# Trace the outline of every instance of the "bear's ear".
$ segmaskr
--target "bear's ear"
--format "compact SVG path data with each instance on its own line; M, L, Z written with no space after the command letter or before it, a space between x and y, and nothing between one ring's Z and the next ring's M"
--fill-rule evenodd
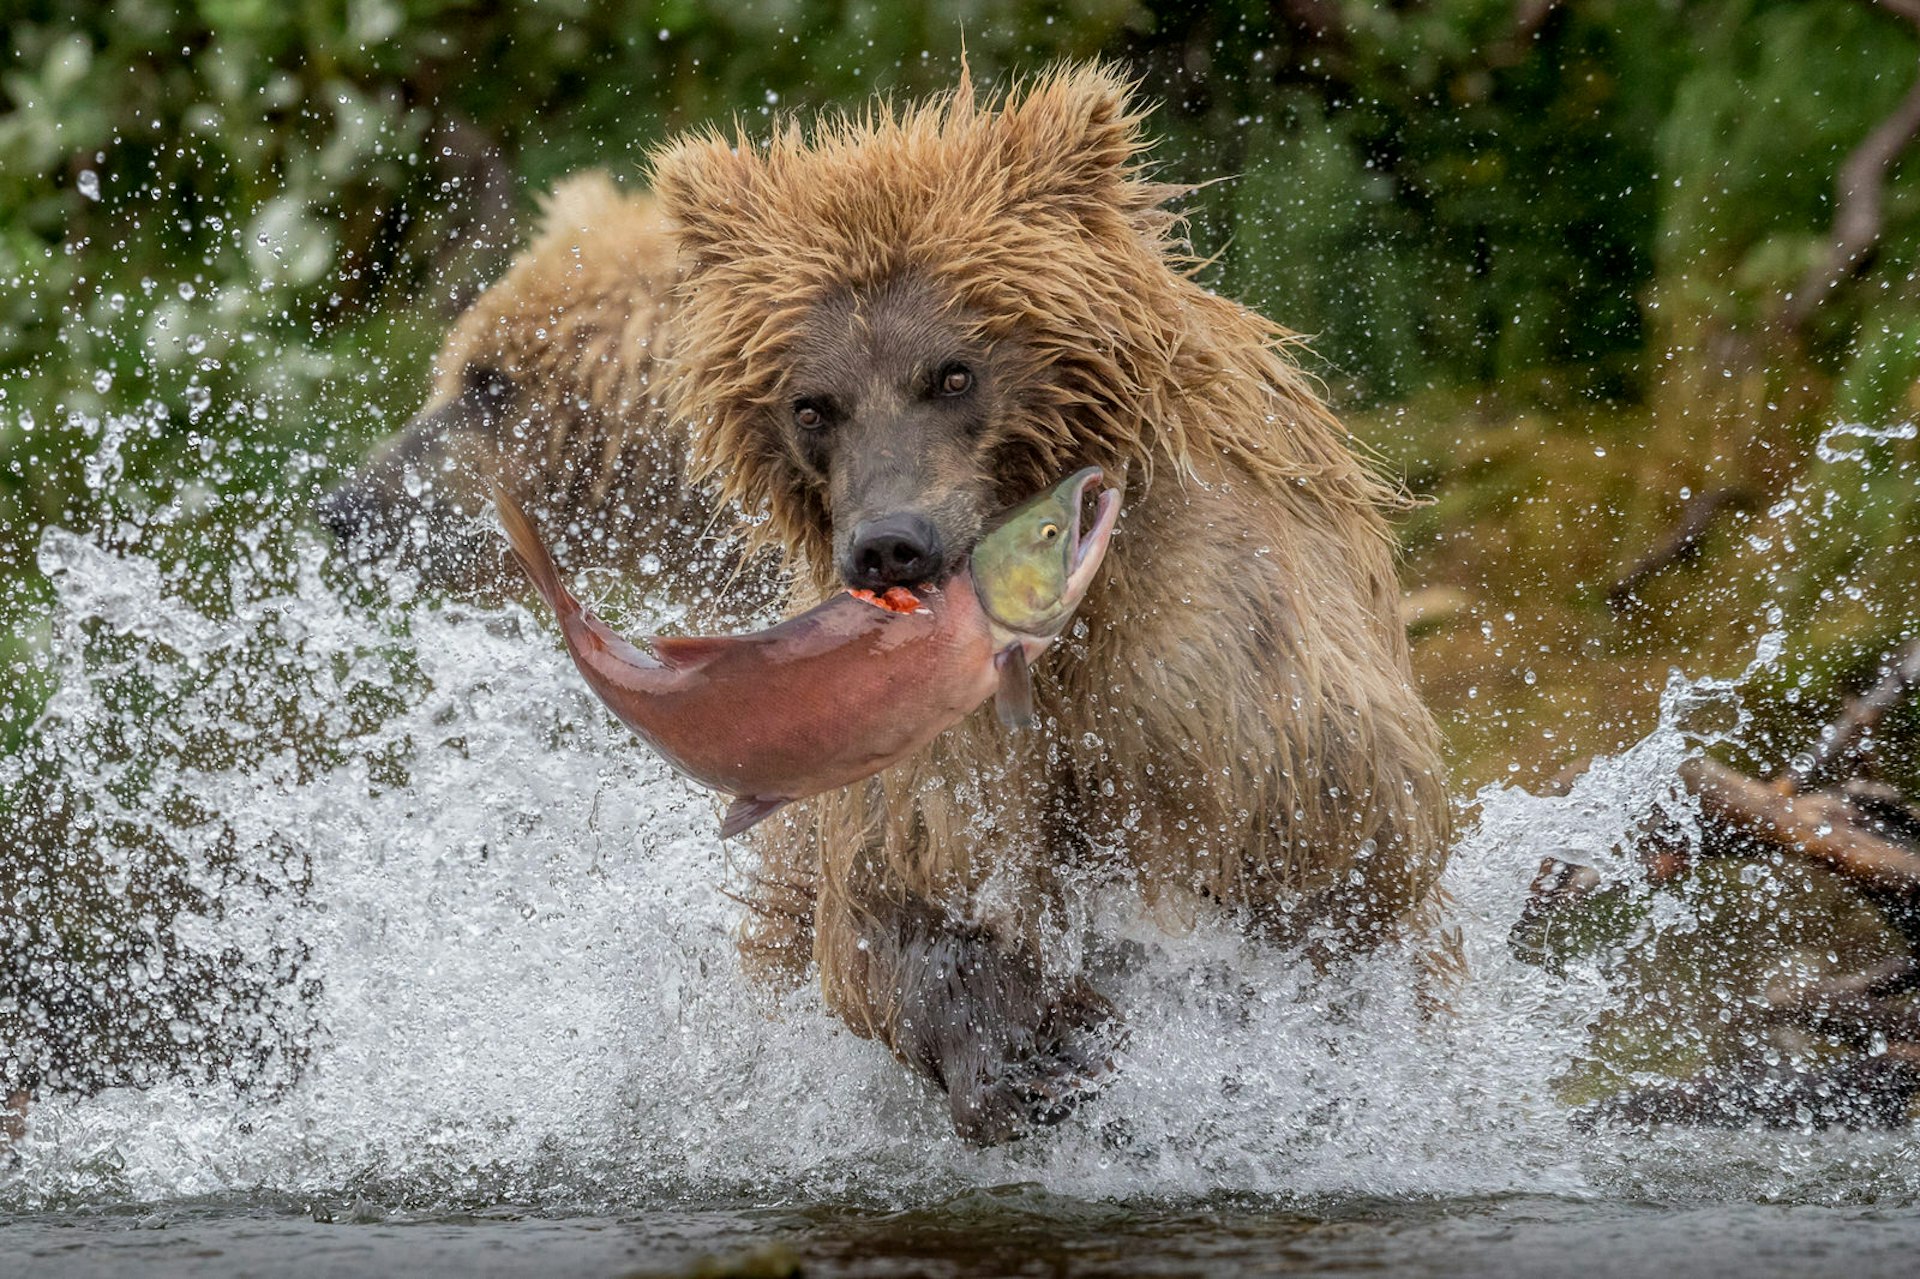
M994 125L1008 177L1009 194L1017 200L1060 201L1074 206L1089 202L1125 208L1134 204L1129 187L1156 201L1164 192L1139 181L1139 159L1146 147L1143 131L1144 112L1133 104L1133 85L1110 66L1095 64L1066 64L1011 92Z
M763 162L743 139L733 144L716 131L688 135L655 151L651 158L651 184L683 253L693 263L705 262L724 254L725 245L740 240L760 202L757 193Z
M530 248L535 252L557 238L573 239L584 232L590 232L611 221L617 222L627 198L605 170L591 169L564 177L540 202L540 221Z

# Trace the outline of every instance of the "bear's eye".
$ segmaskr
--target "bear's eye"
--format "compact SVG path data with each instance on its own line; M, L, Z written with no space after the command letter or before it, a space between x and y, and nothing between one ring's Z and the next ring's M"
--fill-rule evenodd
M950 363L940 369L936 378L936 387L938 394L949 397L963 395L971 389L974 383L974 375L964 364Z
M826 415L816 402L806 399L795 400L793 407L793 420L800 429L808 431L816 431L826 426Z
M477 363L469 363L463 371L464 392L480 410L483 418L488 421L505 411L513 398L514 384L506 374L494 367Z

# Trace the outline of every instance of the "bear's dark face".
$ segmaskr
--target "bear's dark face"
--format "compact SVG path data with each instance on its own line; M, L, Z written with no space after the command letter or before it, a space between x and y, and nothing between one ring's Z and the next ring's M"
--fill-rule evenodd
M459 395L414 417L401 432L379 445L359 466L320 499L315 512L349 555L408 564L438 586L456 588L474 585L496 567L495 539L479 518L488 510L487 478L503 472L502 424L527 418L523 397L506 376L478 366L468 369Z
M961 565L1001 500L993 483L1012 389L1009 352L990 348L973 335L976 328L938 301L933 290L906 280L863 295L846 294L817 306L792 352L784 401L773 406L774 426L807 481L824 492L831 525L834 569L847 586L875 589L942 579Z

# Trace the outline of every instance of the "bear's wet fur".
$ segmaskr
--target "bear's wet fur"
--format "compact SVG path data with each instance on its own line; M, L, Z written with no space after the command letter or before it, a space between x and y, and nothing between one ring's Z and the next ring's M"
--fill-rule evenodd
M1100 1082L1121 1022L1079 970L1072 900L1094 882L1126 883L1165 916L1219 908L1266 937L1320 958L1433 929L1450 829L1437 730L1412 687L1388 518L1401 496L1368 468L1290 353L1295 335L1195 282L1167 201L1182 193L1146 176L1141 110L1110 68L1066 66L983 102L969 83L918 105L777 128L769 140L692 135L657 153L652 183L681 254L670 385L674 418L691 424L693 471L746 513L753 538L787 557L806 603L848 581L951 568L997 511L1091 462L1127 488L1120 530L1070 639L1039 665L1041 732L1010 738L985 710L869 784L813 800L766 824L741 955L760 979L796 983L814 969L833 1011L948 1091L957 1130L986 1142L1059 1117ZM874 551L879 526L911 533Z

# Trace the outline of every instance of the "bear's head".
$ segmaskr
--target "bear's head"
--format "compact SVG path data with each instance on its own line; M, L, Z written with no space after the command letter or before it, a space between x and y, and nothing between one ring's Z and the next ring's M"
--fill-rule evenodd
M882 105L805 130L788 123L761 141L709 133L681 140L655 155L653 183L680 247L683 282L674 340L674 406L693 424L696 467L738 502L763 537L799 559L820 583L875 587L934 579L956 567L997 512L1089 462L1136 481L1153 461L1184 462L1186 415L1174 401L1206 354L1184 349L1181 310L1206 295L1177 269L1176 219L1161 206L1176 190L1143 176L1141 120L1124 81L1105 67L1074 67L1040 77L993 103L977 103L970 83L904 111Z
M545 203L539 231L509 270L461 314L434 361L434 388L426 406L319 500L318 516L351 553L412 564L434 585L457 589L492 583L503 566L499 540L487 516L490 484L501 482L557 542L573 542L571 560L624 565L675 540L662 525L679 517L704 526L707 512L683 510L694 497L683 485L684 438L665 426L648 387L654 351L672 284L672 255L651 196L620 191L604 173L588 171L559 185Z

